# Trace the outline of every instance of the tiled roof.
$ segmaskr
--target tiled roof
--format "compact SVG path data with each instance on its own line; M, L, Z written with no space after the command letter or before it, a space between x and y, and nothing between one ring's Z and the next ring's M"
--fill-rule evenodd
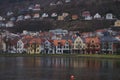
M89 43L93 40L94 40L94 43L100 43L100 39L97 37L89 37L84 40L86 41L84 42Z
M39 38L34 38L32 39L31 39L29 43L31 44L35 43L40 44L41 43L41 39Z
M58 46L59 42L62 46L64 46L67 40L53 40L53 44L56 46ZM69 44L72 45L72 41L70 40L68 40Z

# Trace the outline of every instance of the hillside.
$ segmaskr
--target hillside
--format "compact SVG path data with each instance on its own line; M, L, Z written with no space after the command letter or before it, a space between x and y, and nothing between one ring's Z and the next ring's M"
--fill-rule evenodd
M59 14L62 14L63 12L67 12L71 14L76 14L81 15L82 12L86 10L90 11L90 12L92 16L96 14L97 12L101 14L103 16L105 16L106 13L113 13L114 16L119 19L120 17L120 0L71 0L71 2L66 4L64 1L65 0L59 0L62 1L63 3L62 5L54 6L50 6L48 5L52 2L57 2L58 0L5 0L3 1L4 0L0 1L0 15L6 16L5 15L7 11L13 11L15 14L15 16L19 14L19 10L27 7L31 4L40 3L41 7L41 11L38 13L42 13L47 12L49 14L53 12L55 12ZM58 28L66 29L71 30L89 31L93 31L97 29L106 28L107 28L114 24L114 20L95 20L87 21L83 20L69 21L62 21L48 20L40 21L34 20L36 21L26 21L15 23L14 31L17 32L22 32L24 30L31 30L33 31L46 30Z
M65 11L75 13L79 13L80 11L89 10L92 14L96 14L94 13L98 12L101 14L104 14L108 12L112 12L115 15L120 16L119 14L120 12L120 0L71 0L71 3L67 4L67 5L65 4L61 6L53 7L48 7L48 5L52 2L57 2L58 0L0 0L0 10L1 14L9 10L13 10L15 11L19 9L17 8L22 8L27 6L31 4L37 3L41 3L40 4L44 9L45 11L50 12L51 10L54 11L63 12ZM64 3L64 0L59 0L61 1Z
M112 25L114 24L114 20L108 21L110 20L96 20L86 21L83 20L79 21L70 21L64 22L66 21L62 22L64 21L30 21L20 22L15 25L17 26L15 30L17 30L14 32L22 32L23 30L36 31L47 31L51 29L61 28L62 29L66 29L72 31L78 31L83 32L94 31L98 29L108 28Z

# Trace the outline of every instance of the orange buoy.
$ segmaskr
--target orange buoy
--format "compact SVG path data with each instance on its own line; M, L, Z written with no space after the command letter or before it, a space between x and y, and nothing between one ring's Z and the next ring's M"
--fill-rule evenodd
M71 74L70 79L70 80L74 80L75 79L73 74L72 76Z

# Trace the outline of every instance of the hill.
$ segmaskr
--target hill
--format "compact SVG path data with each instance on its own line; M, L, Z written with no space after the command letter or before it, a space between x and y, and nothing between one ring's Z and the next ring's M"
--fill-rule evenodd
M114 24L114 20L92 20L88 21L82 20L77 21L79 20L75 21L66 21L68 22L64 21L65 22L61 21L41 21L35 20L37 21L28 21L20 22L16 24L17 27L15 28L15 32L22 32L23 30L36 31L47 31L51 29L61 28L62 29L66 29L72 31L76 31L85 32L94 31L98 29L108 28L112 25Z
M63 4L62 5L54 6L50 6L48 5L52 2L56 2L55 3L59 0L6 0L3 1L4 0L0 1L0 15L6 16L5 15L7 11L14 11L16 15L14 16L18 15L19 10L27 7L32 4L39 3L40 3L41 7L41 9L40 13L47 12L49 14L53 12L55 12L59 14L62 14L63 12L67 12L71 14L76 14L81 15L82 12L86 10L90 11L92 16L96 14L94 13L98 13L97 12L104 16L105 16L106 13L114 13L112 14L116 16L115 17L119 19L120 17L120 0L71 0L71 2L69 3L65 3L64 0L60 0ZM27 21L16 23L15 24L15 32L22 32L22 30L34 30L32 31L46 30L58 28L61 28L71 30L89 31L93 31L97 29L106 28L110 27L114 22L114 20L96 20L86 21L82 20L70 21L62 21L48 20L40 21L34 20L36 21Z

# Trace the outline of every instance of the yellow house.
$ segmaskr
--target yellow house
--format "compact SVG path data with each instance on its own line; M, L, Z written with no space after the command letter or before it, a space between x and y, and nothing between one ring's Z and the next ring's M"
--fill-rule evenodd
M41 50L40 48L41 40L42 39L36 38L32 39L29 43L28 52L30 54L40 54Z
M115 26L116 27L120 27L120 20L119 20L115 21L114 27Z
M64 19L64 16L58 16L58 20L61 21L65 20Z
M74 41L73 48L74 53L75 52L84 53L86 46L82 38L78 36Z

